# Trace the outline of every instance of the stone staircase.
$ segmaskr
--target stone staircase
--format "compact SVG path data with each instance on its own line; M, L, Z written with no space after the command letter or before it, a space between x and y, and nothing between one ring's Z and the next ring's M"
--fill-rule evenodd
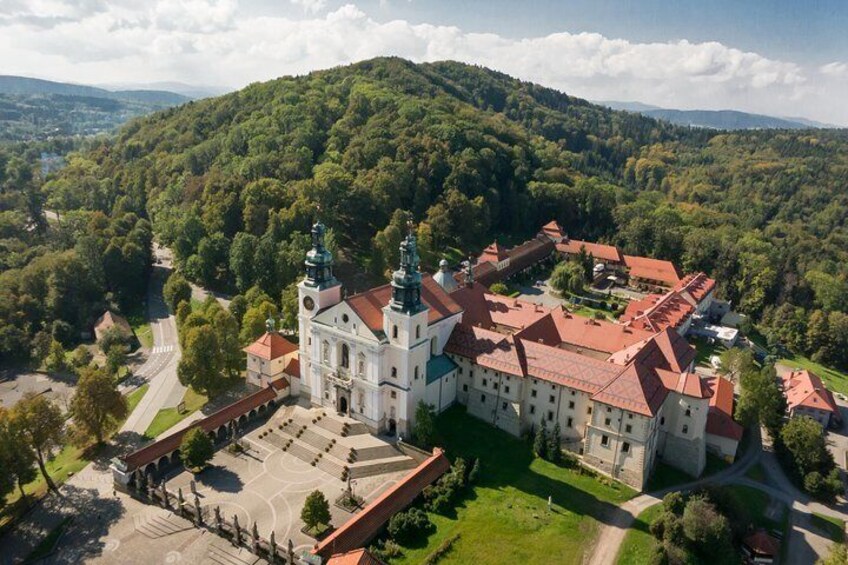
M263 565L269 562L253 554L246 549L233 547L232 544L219 540L214 540L208 547L204 563L222 565Z
M362 462L358 462L350 465L349 474L352 479L367 477L381 474L413 469L418 465L414 459L402 454L392 457L383 458Z

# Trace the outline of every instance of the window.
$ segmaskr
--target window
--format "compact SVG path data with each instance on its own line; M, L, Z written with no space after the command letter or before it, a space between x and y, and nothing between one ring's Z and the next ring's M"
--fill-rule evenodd
M632 413L628 413L628 419L632 419L631 420L633 419L633 415Z
M419 377L419 367L417 366L415 367L414 368L414 380L417 380Z
M421 335L421 326L419 325L417 326L416 327L416 339L420 339Z
M502 411L506 411L508 403L507 402L503 402L502 405Z
M665 424L665 420L664 416L662 416L660 421L660 425L664 425Z
M349 354L350 354L349 350L349 346L344 342L341 346L341 366L346 369L348 369L350 365Z
M458 372L460 375L463 374L463 367L459 366L461 367L458 367Z
M611 413L612 410L611 407L607 407L607 413Z
M609 444L609 436L605 435L602 435L601 441L601 445L607 447Z
M623 442L622 447L622 452L627 453L630 451L630 444L627 442Z
M348 323L349 321L349 317L345 312L342 316L343 323Z
M463 392L468 392L468 386L467 384L463 384Z
M573 409L575 408L575 404L574 401L569 401L569 406L568 404L569 409Z
M685 434L689 433L688 432L688 425L684 425L682 429L682 433Z
M555 401L555 397L554 395L550 395L549 397L549 401L550 403L554 403Z
M433 336L430 341L430 352L431 356L435 356L437 354L437 350L438 342L437 336Z
M606 426L610 426L611 424L611 420L610 418L606 418L605 420L605 424Z
M535 407L534 405L530 405L529 409L530 413L531 414L535 414Z
M308 345L311 346L312 341L311 337L308 337Z
M469 370L469 377L473 378L474 374L473 368L472 370Z
M394 325L393 328L392 333L392 337L395 339L397 339L398 335L398 329L397 325Z
M398 396L397 395L396 391L391 391L391 393L390 394L392 399L394 399Z
M590 407L587 407L587 414L591 415L592 413L592 406L588 406Z
M486 400L485 394L481 394L481 403L485 403L485 398Z
M397 369L396 367L392 367L391 370L391 377L393 378L397 378Z
M510 388L509 386L505 386L504 391L505 394L509 394L510 390Z
M325 365L329 365L330 361L330 346L328 341L324 340L322 343L322 361Z
M570 416L567 420L567 427L571 428L572 426L573 428L573 418L571 417Z
M492 388L495 390L498 390L498 384L497 382L493 382Z
M552 421L554 417L554 415L553 411L548 411L547 414L547 419L548 421Z
M487 386L488 382L486 378L483 378L482 381L482 386Z
M691 417L691 409L689 408L687 408L685 412L685 414L687 417Z
M628 424L625 427L626 434L627 433L631 433L632 431L632 425Z
M537 393L536 389L531 389L531 396L532 398L536 398L537 397Z
M576 391L575 390L571 390L571 396L575 396L576 395Z

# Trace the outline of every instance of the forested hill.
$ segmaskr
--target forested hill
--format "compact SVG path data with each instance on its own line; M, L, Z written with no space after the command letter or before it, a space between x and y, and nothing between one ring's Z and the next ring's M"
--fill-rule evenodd
M628 251L664 257L718 275L723 293L747 312L759 316L767 305L788 301L805 308L845 309L845 291L835 305L824 294L846 287L848 194L848 134L844 131L801 130L728 133L679 127L627 112L617 112L486 69L450 62L416 65L398 58L382 58L298 77L258 83L226 96L197 101L133 121L111 143L76 157L46 189L54 206L131 210L150 217L159 239L173 246L185 274L208 285L245 290L256 284L275 297L299 275L308 227L319 203L342 255L378 274L392 262L403 221L399 210L409 211L419 226L419 238L428 264L444 253L475 252L497 235L507 244L533 234L540 224L556 217L574 236L618 242Z

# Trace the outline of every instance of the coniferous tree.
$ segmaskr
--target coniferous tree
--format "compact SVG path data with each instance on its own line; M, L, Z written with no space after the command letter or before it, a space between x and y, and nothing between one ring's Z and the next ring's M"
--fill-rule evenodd
M544 459L548 459L548 450L549 446L546 422L543 417L535 436L533 449L538 456Z

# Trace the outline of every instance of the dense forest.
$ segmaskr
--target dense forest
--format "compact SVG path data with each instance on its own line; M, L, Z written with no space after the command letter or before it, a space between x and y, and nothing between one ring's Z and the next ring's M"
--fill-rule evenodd
M174 249L179 267L187 277L210 287L244 293L254 286L278 298L299 276L307 231L319 205L342 260L380 277L393 262L407 213L415 221L425 262L430 268L442 256L475 253L496 237L507 245L533 235L541 224L557 218L574 237L616 242L628 252L672 259L688 270L706 270L719 280L720 292L743 312L763 321L775 340L790 341L778 333L792 317L792 346L838 365L848 362L839 346L848 297L848 192L848 132L819 130L720 132L679 127L634 114L611 110L483 68L450 62L417 65L397 58L382 58L298 77L253 84L238 92L169 109L131 122L113 139L69 157L67 167L42 187L51 209L98 211L115 220L125 214L149 219L158 238ZM826 343L809 338L807 322L825 319Z

